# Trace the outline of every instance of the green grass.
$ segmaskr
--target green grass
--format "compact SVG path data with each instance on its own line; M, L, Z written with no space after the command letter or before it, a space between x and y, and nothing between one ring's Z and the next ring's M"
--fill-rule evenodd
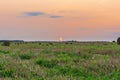
M32 55L28 54L19 54L19 57L22 59L28 59L32 58Z
M0 46L0 79L5 80L120 80L120 46L115 43L105 42L69 42L71 43L61 42L28 42L26 43L11 43L11 46Z

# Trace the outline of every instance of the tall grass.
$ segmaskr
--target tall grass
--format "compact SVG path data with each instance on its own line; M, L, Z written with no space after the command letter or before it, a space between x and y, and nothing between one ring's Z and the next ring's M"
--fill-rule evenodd
M57 43L59 42L29 42L25 43L11 43L11 46L8 47L0 45L0 79L5 80L119 80L120 78L120 46L115 43L111 42L86 42L87 43L81 42L71 42L69 43L63 42Z

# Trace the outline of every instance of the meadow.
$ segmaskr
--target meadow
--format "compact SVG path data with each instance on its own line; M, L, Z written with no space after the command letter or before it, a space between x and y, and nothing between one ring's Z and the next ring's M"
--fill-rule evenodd
M0 43L0 80L120 80L120 45L118 45L114 42L24 42L18 43L12 42L10 46L2 46L2 43Z

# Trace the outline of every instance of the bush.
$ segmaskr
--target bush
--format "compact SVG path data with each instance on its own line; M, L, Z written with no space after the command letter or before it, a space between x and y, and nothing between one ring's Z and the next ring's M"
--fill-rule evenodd
M10 42L9 41L5 41L5 43L4 41L2 45L5 46L10 46Z
M117 40L117 44L120 45L120 36Z
M115 41L111 41L114 43L115 43Z

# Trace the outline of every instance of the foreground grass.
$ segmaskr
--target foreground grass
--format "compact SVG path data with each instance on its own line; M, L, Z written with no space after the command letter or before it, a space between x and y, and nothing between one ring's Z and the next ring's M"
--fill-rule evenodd
M29 43L31 42L27 43L12 43L11 46L7 47L3 46L0 46L0 80L120 80L120 46L116 45L116 43L99 42L83 43L74 42L66 43L45 42L43 42Z

